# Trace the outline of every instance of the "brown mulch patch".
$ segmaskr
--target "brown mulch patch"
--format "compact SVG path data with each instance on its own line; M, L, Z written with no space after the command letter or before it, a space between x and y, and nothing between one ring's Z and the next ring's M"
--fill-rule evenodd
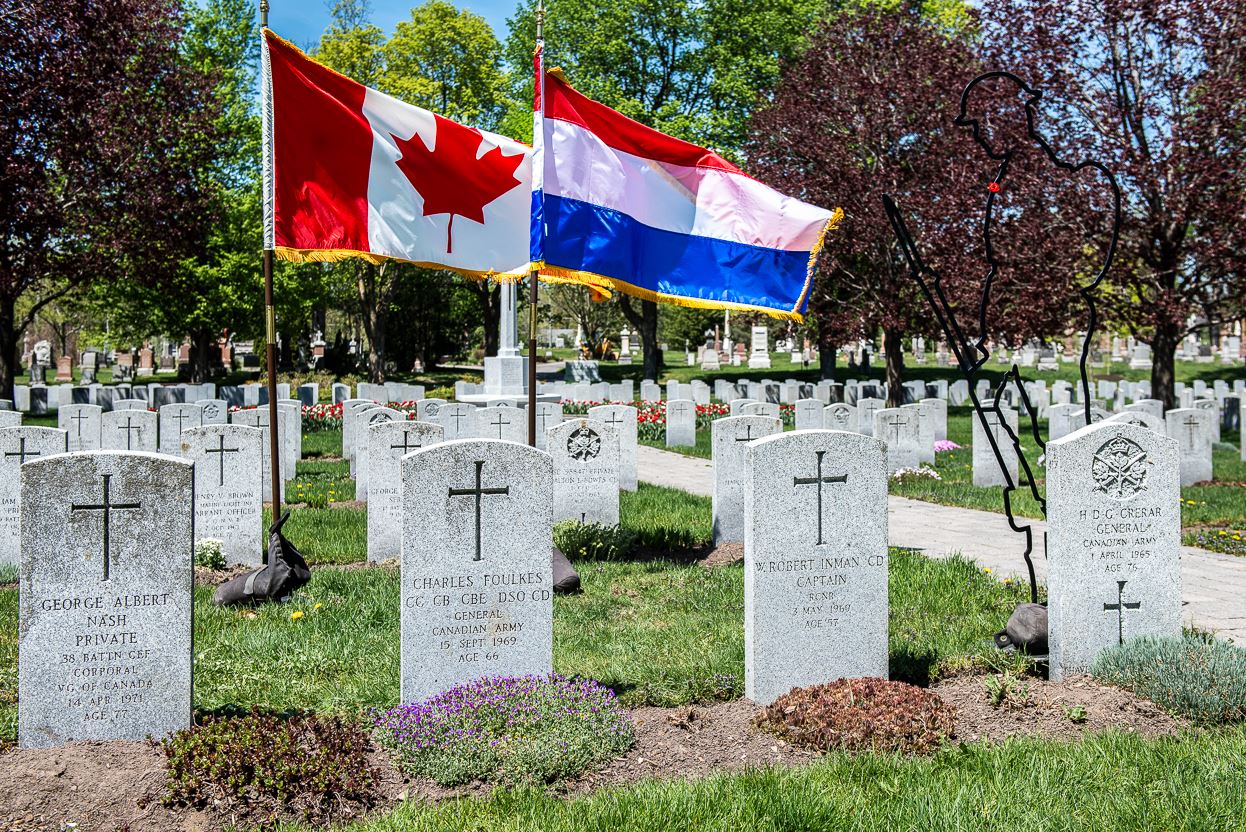
M238 565L219 570L196 566L194 570L194 581L196 586L218 586L239 575L249 572L258 567L254 567Z
M1074 741L1089 733L1114 729L1138 734L1147 738L1174 735L1189 723L1167 713L1152 702L1123 689L1101 684L1087 676L1070 677L1060 682L1025 677L1019 681L1029 689L1025 695L1011 695L997 709L986 692L984 675L963 675L942 680L932 685L931 690L956 707L956 738L962 742L999 741L1016 736L1030 736L1063 741ZM1074 722L1070 713L1078 707L1084 711L1084 721Z
M701 565L710 568L730 565L742 562L744 558L744 546L740 543L725 543L716 547L700 560Z
M229 817L227 806L203 811L165 809L160 803L165 773L163 753L146 742L81 742L54 749L8 750L0 754L0 828L10 832L61 832L66 822L77 822L79 831L155 832L216 830L245 819ZM651 778L698 778L714 773L768 765L795 766L810 764L819 755L791 745L752 726L759 707L744 699L731 702L673 708L642 707L633 711L637 743L629 752L601 768L555 789L558 794L574 795ZM1113 729L1154 737L1176 734L1186 724L1131 693L1079 676L1057 683L1026 677L1027 695L1012 695L999 709L992 706L982 675L965 675L939 681L931 689L956 709L956 740L963 742L997 742L1013 736L1031 736L1071 742L1089 733ZM387 753L377 750L372 759L381 776L377 814L408 798L436 801L456 796L487 796L494 787L480 783L449 789L427 780L403 777ZM1066 709L1084 708L1084 721L1074 723Z

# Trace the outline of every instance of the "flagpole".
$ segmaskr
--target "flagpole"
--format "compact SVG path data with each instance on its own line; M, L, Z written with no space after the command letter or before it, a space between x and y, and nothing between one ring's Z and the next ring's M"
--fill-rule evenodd
M537 334L538 312L538 270L534 268L529 271L529 326L528 349L528 442L531 447L537 447ZM543 33L545 13L543 0L538 0L536 15L536 47L539 71L534 80L534 94L539 103L539 107L543 109L544 99L539 86L543 80L543 53L544 37ZM534 125L538 130L543 127L534 120ZM534 145L542 138L534 135ZM544 163L541 158L536 158L538 164Z
M271 520L274 524L278 521L281 508L281 479L279 443L279 413L277 401L276 360L276 334L273 285L273 249L265 245L263 252L262 266L265 294L265 316L268 402L270 442L270 466L272 502ZM261 30L268 28L269 0L259 0ZM269 562L268 547L264 546L263 563Z

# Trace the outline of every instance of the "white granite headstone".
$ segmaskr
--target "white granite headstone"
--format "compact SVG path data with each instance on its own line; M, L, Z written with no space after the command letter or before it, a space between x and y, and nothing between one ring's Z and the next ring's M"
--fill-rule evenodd
M1191 408L1170 409L1166 414L1166 434L1177 441L1180 464L1180 485L1187 486L1213 479L1211 431L1209 427L1210 415L1207 411Z
M176 456L180 455L181 434L184 430L202 425L202 409L196 404L176 403L162 406L159 410L159 453Z
M782 423L777 417L757 416L737 416L717 419L711 423L711 441L714 482L712 495L713 543L743 543L745 535L743 507L746 476L746 453L752 441L784 431Z
M367 555L369 561L375 562L398 558L401 553L403 516L401 461L406 454L442 442L445 432L442 425L410 420L382 421L370 425L368 429L369 445L367 468L369 477L367 519Z
M238 424L210 424L182 431L180 454L195 464L195 532L197 540L212 539L221 541L222 554L229 565L259 566L263 564L264 542L262 533L263 471L255 462L260 456L264 434L260 429Z
M490 675L546 675L552 670L552 461L549 454L519 443L492 440L458 440L412 452L403 459L403 528L400 613L400 702L417 702L457 684Z
M89 404L70 404L59 409L58 416L58 427L67 432L70 451L99 450L101 445L103 411L101 407Z
M158 417L155 412L144 410L117 410L103 413L101 420L101 449L111 450L156 452L158 448Z
M1085 427L1046 446L1048 602L1051 679L1087 672L1100 651L1142 635L1178 636L1181 632L1181 579L1179 565L1181 535L1178 442L1136 425L1106 422Z
M553 462L553 519L555 523L564 520L613 526L619 523L620 442L617 433L607 428L605 423L589 418L575 417L550 428L547 433L547 446Z
M24 463L47 456L66 453L68 446L68 432L58 429L32 426L0 427L0 564L18 566L20 559L20 469Z
M665 442L667 447L696 446L696 405L692 400L684 399L677 399L666 402L666 433Z
M825 430L782 433L749 444L745 492L745 694L752 701L766 705L792 688L854 677L888 677L888 545L887 478L882 443L859 434Z
M619 490L635 492L638 488L638 410L630 405L611 404L592 407L588 411L588 416L605 424L607 431L614 433L618 438L620 447Z
M909 407L879 409L873 412L873 437L880 439L885 444L887 472L892 473L902 468L911 468L918 467L922 458L919 447L920 437L919 414Z
M477 414L476 428L480 438L507 441L526 444L528 439L527 411L515 407L495 406L480 409Z
M93 451L32 460L22 467L22 552L19 607L18 732L21 747L52 747L75 741L158 738L190 725L192 710L193 511L193 465L187 461L157 454Z
M990 432L985 429L976 413L970 416L972 427L972 482L974 486L985 487L1018 483L1018 458L1015 447L1004 425L1016 433L1018 429L1018 412L1002 407L1004 424L995 409L987 407L983 414ZM1004 471L1001 466L991 443L992 437L1004 464ZM1005 469L1010 480L1005 478Z

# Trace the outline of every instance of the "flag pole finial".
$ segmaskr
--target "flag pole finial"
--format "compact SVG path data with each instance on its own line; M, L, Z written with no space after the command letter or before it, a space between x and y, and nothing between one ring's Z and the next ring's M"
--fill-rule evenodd
M262 28L267 28L268 24L268 18L270 6L268 0L260 0L259 5L261 24Z
M543 32L546 14L544 0L538 0L535 16L536 26L536 38L538 42L543 41Z

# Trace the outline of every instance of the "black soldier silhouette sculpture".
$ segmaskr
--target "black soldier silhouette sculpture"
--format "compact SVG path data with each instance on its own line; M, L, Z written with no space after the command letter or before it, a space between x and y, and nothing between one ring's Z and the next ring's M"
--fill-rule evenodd
M1046 652L1046 611L1037 605L1037 588L1033 561L1034 537L1032 524L1014 515L1012 494L1018 489L1027 489L1045 515L1047 509L1032 472L1046 449L1019 365L1014 363L986 402L980 400L975 387L979 373L991 355L987 343L990 333L999 329L1001 299L992 295L1008 282L1009 247L1027 247L1026 238L1001 240L998 235L1007 218L1026 207L1007 199L1010 178L1021 171L1083 184L1086 177L1099 177L1108 197L1104 225L1110 232L1101 246L1087 241L1087 249L1102 252L1099 267L1068 275L1077 292L1068 301L1083 303L1086 326L1080 352L1080 397L1087 425L1091 423L1091 396L1087 362L1098 322L1095 295L1114 259L1121 220L1121 196L1115 177L1106 166L1096 160L1065 161L1035 126L1042 94L1012 73L997 70L975 77L963 90L955 125L969 129L992 167L984 189L985 209L981 220L982 252L987 267L981 278L972 330L961 320L940 272L926 263L906 225L902 211L889 195L882 200L911 274L926 297L967 382L969 398L1002 473L1004 506L1010 528L1022 537L1032 604L1020 606L996 641L1001 647L1018 646L1033 654ZM1020 433L1009 426L1001 405L1006 389L1012 389L1021 405L1038 454L1032 463L1021 446ZM1001 450L1000 441L1011 442L1017 458L1018 472L1015 482ZM997 427L1008 437L1004 440L992 427Z

